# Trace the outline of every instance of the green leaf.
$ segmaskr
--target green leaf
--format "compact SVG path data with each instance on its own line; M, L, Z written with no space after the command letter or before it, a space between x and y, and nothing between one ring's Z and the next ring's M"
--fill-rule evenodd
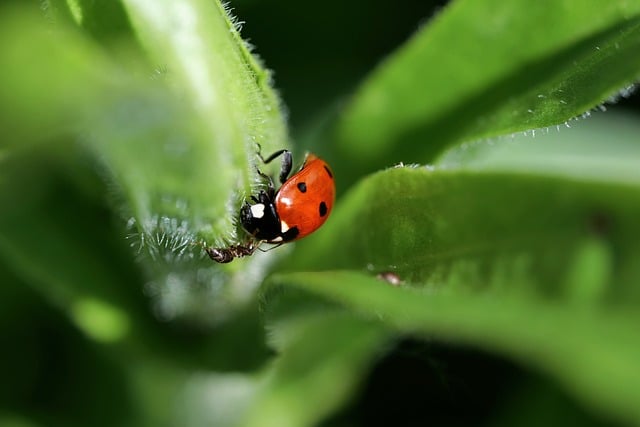
M49 157L37 162L30 155L28 160L18 161L14 158L0 170L0 274L2 281L0 297L0 334L8 343L0 369L7 391L0 398L5 408L25 409L25 415L36 415L35 419L46 418L42 425L121 425L128 422L137 425L184 425L182 414L175 406L165 403L185 400L196 376L207 376L214 370L251 370L261 366L268 355L264 342L264 330L254 306L220 328L203 330L187 322L161 322L153 311L163 314L165 300L147 298L154 289L152 283L145 282L133 262L116 220L112 218L102 200L93 200L72 184L83 174L71 178L52 171L53 159ZM60 395L82 404L79 410L54 409L38 410L47 404L57 409L61 404ZM85 174L85 183L92 193L103 194L105 189L98 183L89 184L93 175ZM34 390L45 390L40 396L37 404L33 404ZM175 288L173 299L186 292ZM53 414L57 423L49 421Z
M212 263L205 254L203 246L223 247L248 240L237 221L240 202L264 183L256 169L258 143L266 153L289 145L278 99L270 86L270 76L251 54L221 4L198 0L156 2L128 1L123 4L142 49L125 37L120 48L107 53L85 35L86 28L66 26L63 19L56 26L22 9L4 14L0 40L6 48L0 56L0 64L8 70L8 79L0 90L0 110L8 113L0 119L2 131L17 137L7 145L14 151L21 141L46 141L63 153L69 146L54 136L77 135L97 160L103 173L113 184L112 199L127 224L130 243L144 261L154 294L161 295L164 316L173 317L186 313L211 325L222 321L249 300L274 254L257 256L225 266ZM78 13L88 16L95 12L93 2L73 2ZM148 54L147 63L131 53L141 50ZM179 294L169 291L177 287L191 291ZM35 69L49 72L46 80Z
M269 86L269 75L253 58L220 4L202 1L155 2L131 0L124 3L137 35L155 67L163 70L160 79L175 92L173 96L145 96L141 100L117 99L94 138L95 148L124 190L137 227L141 232L141 245L160 257L186 254L191 258L202 252L197 243L202 240L218 247L242 240L244 235L237 235L235 220L240 199L255 189L257 177L254 165L258 143L268 150L275 150L288 142L277 98Z
M52 306L57 307L70 314L77 313L73 317L78 328L95 338L110 337L105 342L116 343L128 339L133 330L145 329L144 301L135 294L119 291L119 286L135 281L138 277L131 263L127 264L118 255L126 247L112 227L106 226L96 227L95 220L107 214L104 206L80 197L77 187L64 186L65 178L51 173L52 159L13 159L4 164L0 176L0 202L4 207L0 214L0 257L18 275L40 292ZM104 314L100 325L95 325L96 318L83 315L89 309L95 313L96 308ZM16 181L20 183L19 189L15 185Z
M3 48L0 54L0 64L4 84L0 86L0 128L4 134L9 136L1 141L2 146L23 148L27 142L40 141L53 141L60 143L56 137L78 131L79 125L87 115L101 110L108 95L125 91L122 70L115 66L89 41L63 26L55 26L41 17L33 10L22 7L2 7L0 11L0 42Z
M200 372L193 376L182 391L180 408L176 411L180 425L191 426L213 425L222 427L241 426L276 426L280 427L314 425L345 404L358 387L364 374L377 357L389 334L381 326L335 311L307 315L293 322L287 318L287 341L277 356L259 372L251 374L241 373ZM275 326L269 322L272 327L279 329L282 325Z
M602 308L593 310L564 304L550 303L534 298L509 297L502 294L470 295L458 292L437 292L394 286L365 274L335 271L318 273L293 273L274 276L270 282L273 288L268 294L277 299L283 290L290 293L294 290L338 304L369 319L377 319L380 323L395 328L398 334L409 334L465 344L510 357L522 364L534 367L558 379L566 389L591 407L622 421L633 422L640 417L637 401L640 397L640 372L637 368L637 361L640 357L640 341L637 336L637 325L640 318L636 310Z
M43 0L41 8L45 10L49 18L58 23L72 23L82 28L85 33L106 44L116 44L124 38L130 38L131 34L131 29L127 17L123 8L122 2L118 1L67 0Z
M580 122L576 128L557 134L541 135L531 139L479 144L467 150L458 150L435 167L399 167L371 175L340 200L328 222L313 236L297 244L296 251L284 267L293 270L348 269L378 273L393 272L409 282L470 288L501 287L510 292L533 292L556 297L582 292L574 289L584 276L594 280L586 294L605 294L620 301L635 301L640 297L635 284L640 271L635 260L640 248L633 236L640 231L636 216L640 209L640 181L635 166L640 158L640 151L635 139L639 128L634 122L606 115L601 119ZM607 136L614 129L627 129L614 140Z
M640 127L636 116L619 112L600 112L556 128L534 131L526 131L522 134L499 138L489 142L474 142L450 149L436 160L435 167L440 168L479 171L492 171L515 172L533 174L545 174L589 181L601 181L632 185L640 184L640 170L637 166L637 162L640 157L640 146L637 142L637 137Z
M283 317L273 324L286 333L287 324L307 314L331 310L330 303L395 328L398 335L414 335L465 344L508 357L550 375L584 404L621 421L634 421L640 414L637 409L639 372L633 362L640 356L640 342L636 336L639 269L636 261L640 251L636 237L640 231L637 216L640 211L640 177L635 166L640 158L637 121L624 116L604 114L576 123L571 129L475 144L449 151L435 167L398 167L370 175L343 197L325 227L299 244L284 268L289 270L328 271L315 273L303 272L275 275L264 292L265 307L276 307ZM385 282L385 276L402 280L400 285ZM320 310L313 308L313 297L320 297Z
M620 285L614 290L619 297L639 297L634 278L640 273L634 260L640 249L632 236L640 230L633 212L640 212L640 193L637 188L611 184L598 184L514 173L445 171L399 168L375 174L364 181L342 200L331 219L313 239L299 244L288 265L290 269L309 270L341 268L378 273L392 271L408 282L443 284L468 287L498 286L512 292L533 290L554 296L564 292L556 278L566 273L574 251L595 239L616 252L615 271L600 276L609 278ZM587 264L585 274L610 267L606 248L602 265ZM609 286L607 292L615 292Z
M267 356L263 328L253 304L222 328L207 328L205 333L192 333L187 339L171 329L179 326L191 330L194 322L210 326L212 317L211 308L222 301L197 301L195 295L190 299L186 298L188 289L170 288L161 298L159 285L142 276L122 235L122 225L108 210L104 201L88 195L104 194L106 188L89 170L77 171L70 177L66 169L56 167L56 157L28 155L21 159L13 158L1 167L0 178L0 239L0 262L37 292L48 304L61 312L73 327L82 332L93 345L108 345L125 360L159 360L181 368L216 369L248 369L259 365ZM165 318L172 314L190 322L160 323L158 317ZM188 306L193 312L179 314L167 310ZM252 351L236 355L250 342ZM76 182L83 182L85 187L79 187Z
M272 365L264 374L263 382L241 425L254 427L263 426L291 427L309 425L313 425L343 405L354 392L362 377L379 352L380 346L388 339L384 329L348 315L324 313L320 316L307 316L289 337L289 341Z
M205 210L205 223L213 223L214 231L222 223L228 229L232 219L237 215L238 195L228 191L239 186L243 193L250 193L256 174L253 166L258 143L268 151L274 151L288 142L277 99L269 86L269 73L262 69L248 50L220 3L200 0L162 1L128 0L125 5L138 36L149 54L152 62L166 69L168 83L185 96L191 108L200 135L181 149L190 155L187 161L189 173L182 180L180 192L173 191L173 198L184 198L183 193L197 193L186 199L187 204L198 203L208 207L208 212L198 205L188 209ZM205 226L196 222L192 227L200 231ZM231 211L223 212L220 207L233 206ZM239 237L230 235L229 240L238 241ZM220 203L221 195L226 195L224 203Z
M202 244L219 247L246 240L246 235L237 224L238 209L244 197L255 192L262 181L255 168L258 143L267 153L288 144L287 137L277 98L271 88L269 75L252 56L220 3L201 0L162 1L130 0L124 3L135 31L153 64L166 69L164 81L184 102L173 102L170 109L151 116L148 124L146 116L157 108L149 104L134 107L143 114L132 122L143 126L142 130L115 128L110 122L97 146L99 153L107 156L107 164L122 182L133 210L132 224L138 231L139 249L168 264L158 279L161 289L173 286L167 279L178 280L184 287L214 289L213 295L194 294L190 301L191 306L205 303L203 317L208 316L214 322L225 317L230 308L248 300L264 271L266 258L258 257L221 268L203 260ZM147 159L140 165L136 164L139 158ZM136 114L126 107L126 114ZM215 300L212 307L205 302ZM121 123L119 116L113 123ZM180 119L176 124L174 115Z
M83 336L60 312L58 308L39 296L27 281L21 280L10 272L5 259L0 259L0 273L2 280L0 291L0 335L5 343L0 371L4 384L0 393L2 408L0 415L0 425L37 426L66 425L71 427L87 425L100 426L120 425L137 419L132 397L127 391L127 377L122 368L129 363L112 357L109 345L99 345ZM74 410L65 410L67 402L74 402Z
M366 172L399 162L427 162L446 147L463 142L562 123L599 105L636 80L640 74L640 60L636 54L640 43L640 4L619 0L611 2L570 0L532 3L524 0L506 2L491 0L482 2L464 1L452 2L424 28L373 72L357 92L339 122L336 162L345 162L348 182Z

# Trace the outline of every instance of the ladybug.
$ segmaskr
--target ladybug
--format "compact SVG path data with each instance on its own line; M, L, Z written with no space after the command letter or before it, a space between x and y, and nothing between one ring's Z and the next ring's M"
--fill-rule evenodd
M283 149L274 153L265 160L259 152L258 155L263 163L267 164L282 155L281 169L279 174L280 188L276 190L271 178L258 170L259 174L267 180L268 187L249 199L254 203L245 202L240 210L240 218L242 226L255 240L245 245L234 245L227 248L208 248L207 252L213 260L223 263L230 262L235 258L250 255L264 242L278 245L303 238L318 229L327 219L332 209L335 198L335 184L333 174L328 164L314 154L308 154L299 170L289 178L292 168L292 156L290 151Z

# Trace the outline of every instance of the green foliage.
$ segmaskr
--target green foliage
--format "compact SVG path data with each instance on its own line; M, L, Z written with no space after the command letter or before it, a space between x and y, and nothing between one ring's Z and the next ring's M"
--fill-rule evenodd
M456 2L402 47L367 79L341 119L338 134L338 153L349 161L363 156L365 161L356 163L380 168L394 161L428 161L443 148L456 143L553 125L577 116L603 102L624 85L636 81L639 65L633 53L638 50L640 22L635 20L640 12L640 4L633 2L610 2L605 5L596 0L583 2L565 1L550 3L540 2L487 0L480 2ZM351 170L358 176L366 170Z
M636 323L640 320L636 310L618 307L612 308L585 309L581 304L565 304L547 301L536 298L505 295L503 291L484 291L482 295L470 294L462 290L420 290L409 287L395 288L380 280L364 274L348 272L327 272L323 273L295 273L276 277L272 280L282 286L293 287L339 304L384 327L391 327L397 333L412 334L476 346L487 351L505 354L523 364L548 372L564 384L567 389L595 408L617 414L619 418L632 422L640 416L636 403L640 395L640 376L635 366L640 353L640 346L636 337Z
M640 126L635 114L590 114L605 101L627 94L640 74L640 3L624 1L501 2L492 0L451 2L387 58L357 87L343 109L326 112L310 98L302 110L315 110L314 126L291 123L320 155L331 160L340 191L333 215L322 229L304 240L223 265L210 262L203 247L246 243L249 239L238 223L238 206L266 184L256 168L273 175L279 165L260 166L256 150L269 153L289 145L284 112L269 73L240 36L240 25L220 2L205 0L47 0L36 9L18 2L0 7L0 130L0 320L3 345L0 425L292 426L392 423L379 413L393 416L393 423L596 425L600 423L636 424L640 418L640 342L636 334L640 299L640 223ZM420 374L399 370L383 393L384 406L375 401L377 374L408 341L426 345L421 365L445 382L455 404L451 413L415 389ZM499 367L478 388L483 398L495 391L493 401L459 396L445 366L469 351L463 383L474 382L474 363L489 357ZM319 94L326 68L297 76ZM296 41L287 23L276 19L275 51L286 49L277 35ZM475 401L490 402L472 418L460 417ZM342 43L358 43L364 52L373 41L355 38ZM261 11L259 3L238 2L237 7ZM402 414L403 399L421 410ZM351 84L348 77L333 85L337 93ZM314 31L335 31L323 21ZM285 79L281 87L297 87Z

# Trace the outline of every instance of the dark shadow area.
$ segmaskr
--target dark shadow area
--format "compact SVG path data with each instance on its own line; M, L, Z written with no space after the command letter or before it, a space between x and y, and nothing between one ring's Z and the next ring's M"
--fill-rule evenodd
M355 402L322 425L327 426L396 426L401 427L434 426L528 426L551 425L578 426L610 426L615 425L596 418L577 403L555 384L542 376L525 370L504 359L462 347L407 339L398 344L395 349L377 363L364 383L363 388ZM523 412L529 415L527 420L522 417Z

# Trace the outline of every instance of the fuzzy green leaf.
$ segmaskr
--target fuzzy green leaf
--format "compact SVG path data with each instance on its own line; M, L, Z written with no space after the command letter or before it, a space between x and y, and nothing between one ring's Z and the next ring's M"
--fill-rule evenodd
M94 16L97 10L93 2L69 2L71 19L55 19L53 24L23 9L3 13L0 38L4 48L0 58L7 77L0 94L0 129L16 138L6 144L13 151L24 141L45 141L63 153L69 146L61 137L78 135L113 185L112 200L125 219L132 248L141 256L156 294L162 296L165 315L173 316L188 312L211 324L225 318L234 307L247 301L264 273L269 257L264 254L221 267L208 259L202 246L222 247L248 239L237 223L239 205L263 182L256 169L258 143L268 153L289 144L278 100L270 85L269 73L258 63L240 37L238 31L220 3L196 0L151 2L133 1L123 2L134 32L140 42L125 37L118 46L110 45L101 30L89 37L77 16ZM177 286L192 291L177 295L169 291ZM143 50L149 56L144 60L135 55ZM47 70L47 79L42 79L41 70Z
M399 162L427 162L446 147L462 142L562 123L602 103L636 80L640 74L640 59L636 53L640 46L640 4L621 0L607 2L571 0L532 3L525 0L507 1L453 1L424 28L377 69L359 89L340 120L336 160L346 162L349 181L360 174Z
M440 283L444 281L457 286L501 286L512 292L529 290L556 295L562 290L558 280L572 262L572 253L595 239L605 248L612 247L617 255L613 279L621 282L619 287L607 289L620 295L640 297L634 279L640 272L634 258L640 250L632 235L640 231L634 213L640 212L640 192L637 188L620 185L576 182L550 177L533 177L520 174L433 171L403 168L378 173L366 180L344 199L325 229L310 242L301 242L288 265L292 268L311 270L341 268L378 273L390 271L409 281ZM587 271L604 267L586 264ZM526 289L515 289L515 284L523 285Z
M521 141L506 140L492 144L479 144L473 149L453 153L434 168L400 167L377 173L364 180L340 201L330 219L317 234L300 243L287 266L297 270L352 269L377 273L391 271L410 282L458 285L466 287L502 287L511 292L532 290L545 295L564 295L574 281L572 269L584 269L583 275L603 278L607 294L623 301L638 300L640 294L635 283L640 271L635 259L640 250L634 235L640 231L636 217L640 209L640 177L635 166L640 158L640 149L636 143L637 123L627 120L607 120L608 115L600 120L582 122L573 129ZM628 129L614 141L607 138L612 129ZM600 261L594 263L581 261L580 253ZM515 289L516 283L525 289Z

